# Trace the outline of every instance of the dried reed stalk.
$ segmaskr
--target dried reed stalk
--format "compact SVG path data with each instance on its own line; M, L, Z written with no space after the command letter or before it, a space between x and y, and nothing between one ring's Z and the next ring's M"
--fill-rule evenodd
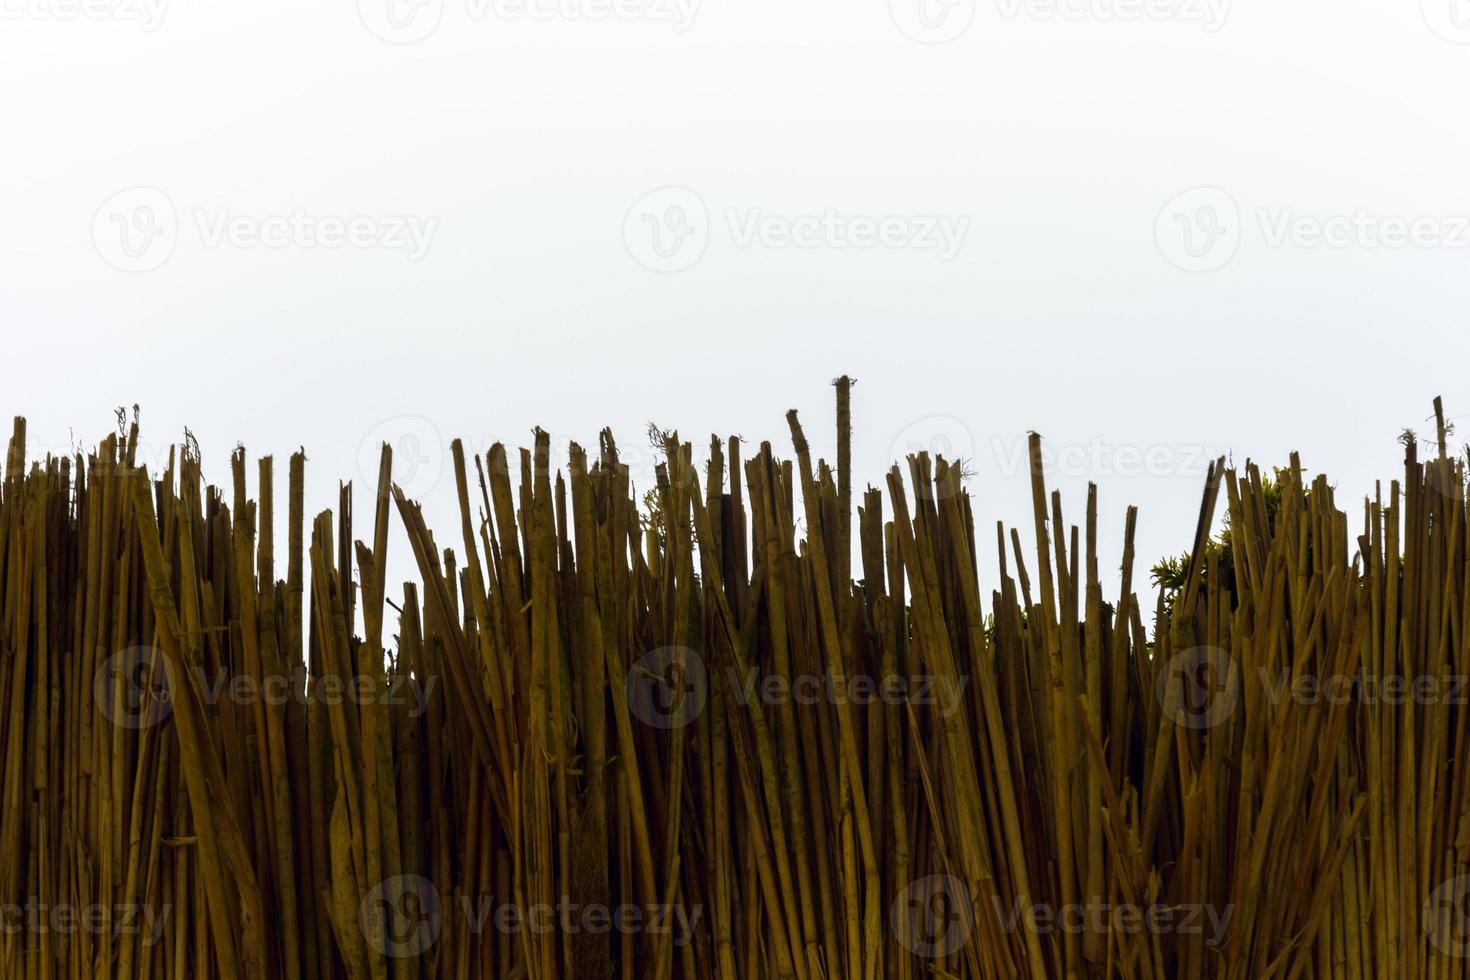
M451 446L462 526L451 548L392 480L392 452L384 446L368 542L354 540L350 492L306 526L303 456L289 461L286 578L276 580L274 464L258 460L258 500L247 495L245 451L234 454L230 494L205 484L191 443L154 475L137 466L137 418L87 454L27 462L25 421L15 422L0 499L0 977L351 980L607 977L828 980L937 977L1453 978L1470 976L1470 794L1467 783L1470 580L1466 461L1450 456L1441 405L1434 459L1407 440L1403 477L1365 503L1356 540L1325 478L1213 464L1179 586L1145 610L1133 589L1135 510L1127 510L1119 596L1103 598L1095 487L1080 526L1067 524L1031 437L1034 548L997 526L1001 574L986 596L976 571L977 535L959 461L917 454L895 468L852 507L850 379L837 381L836 471L813 456L796 413L788 416L794 459L713 437L701 473L691 445L666 432L652 486L636 489L610 432L557 467L544 431L519 456L519 485L500 444L479 459ZM391 520L403 525L421 579L391 600L384 575ZM1218 511L1228 515L1229 540L1210 537Z

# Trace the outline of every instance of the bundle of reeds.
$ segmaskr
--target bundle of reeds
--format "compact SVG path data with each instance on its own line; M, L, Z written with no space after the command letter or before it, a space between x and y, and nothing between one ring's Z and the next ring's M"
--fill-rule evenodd
M1001 578L985 596L975 568L980 546L959 462L914 455L854 503L848 450L850 383L838 380L837 467L815 460L794 412L788 418L794 458L715 437L701 469L689 444L667 434L651 510L643 510L611 434L554 462L546 433L520 452L517 483L502 445L477 459L452 446L462 526L452 548L394 485L386 446L366 540L355 540L349 490L307 524L300 453L289 463L285 578L276 578L274 462L257 461L258 499L249 499L245 451L236 451L230 489L204 485L196 448L181 445L160 474L137 467L137 420L87 454L27 462L24 421L16 420L0 504L0 977L37 978L777 978L1004 977L1444 978L1470 976L1470 803L1466 789L1470 607L1465 462L1448 455L1443 422L1434 459L1408 442L1403 477L1365 505L1356 539L1327 482L1301 471L1212 466L1180 586L1144 608L1134 592L1133 509L1128 510L1119 593L1102 592L1095 489L1074 526L1045 486L1039 438L1031 437L1035 550L997 526ZM390 598L384 572L391 520L404 524L421 580ZM1210 537L1222 496L1229 538Z

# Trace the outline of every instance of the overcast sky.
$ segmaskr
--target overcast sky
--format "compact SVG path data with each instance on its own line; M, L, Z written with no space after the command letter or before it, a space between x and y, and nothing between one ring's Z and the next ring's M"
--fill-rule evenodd
M880 482L891 459L920 446L972 458L984 589L994 588L993 521L1030 526L1024 433L1041 431L1069 519L1081 517L1087 481L1099 483L1104 569L1117 566L1125 506L1139 504L1139 562L1188 547L1207 461L1218 452L1283 464L1292 448L1336 481L1355 524L1359 497L1400 465L1399 431L1428 424L1434 394L1469 416L1470 309L1470 4L1460 0L1236 0L341 0L312 4L202 0L0 0L0 352L0 416L27 415L34 448L61 448L108 432L116 405L142 404L146 456L159 459L187 424L203 446L207 474L225 484L233 446L284 457L306 447L311 511L335 505L337 478L366 482L378 439L394 440L443 544L459 543L448 442L526 444L534 425L590 446L604 424L635 448L650 420L704 445L712 431L790 450L783 412L800 408L815 450L832 455L831 378L854 375L855 486ZM391 566L399 578L412 572L400 536Z

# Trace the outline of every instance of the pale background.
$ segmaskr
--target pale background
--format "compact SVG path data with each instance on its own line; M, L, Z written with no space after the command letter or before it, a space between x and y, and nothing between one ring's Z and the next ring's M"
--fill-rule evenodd
M1468 412L1470 10L1463 0L1235 0L859 0L532 0L531 6L464 0L221 3L199 0L0 0L0 416L27 415L34 448L63 448L109 431L115 406L142 403L147 458L158 459L188 424L204 448L207 474L224 484L235 444L284 460L299 445L309 453L308 508L335 507L337 478L357 479L359 529L369 512L361 462L385 435L418 464L405 478L444 543L460 546L446 447L451 437L525 445L534 424L590 446L604 424L635 450L650 419L704 446L711 431L789 447L783 411L800 408L816 451L832 455L831 378L855 376L855 486L880 481L892 458L921 445L972 457L984 589L994 588L993 521L1030 525L1023 434L1044 433L1070 518L1080 518L1087 480L1100 484L1103 567L1115 574L1125 505L1138 503L1140 564L1188 546L1208 455L1284 462L1290 449L1335 480L1348 508L1399 465L1402 428L1431 432L1431 397L1443 393L1451 416ZM783 227L804 235L827 212L872 226L782 245ZM316 229L259 243L298 210ZM396 536L393 575L413 572ZM960 236L937 248L932 218ZM751 217L776 220L748 238ZM871 242L885 218L893 239Z

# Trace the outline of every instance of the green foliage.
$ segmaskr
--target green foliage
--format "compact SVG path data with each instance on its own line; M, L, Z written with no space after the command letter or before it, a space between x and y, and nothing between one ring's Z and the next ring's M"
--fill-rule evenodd
M1171 614L1180 591L1186 583L1191 554L1186 552L1180 555L1161 559L1151 568L1151 577L1156 587L1163 591L1165 610ZM1265 504L1268 533L1274 529L1281 502L1282 489L1291 479L1290 469L1276 466L1270 475L1263 477L1262 488ZM1228 584L1233 584L1234 565L1230 517L1227 509L1221 531L1206 543L1207 556L1212 553L1218 556L1218 565L1224 572ZM1205 587L1204 577L1208 571L1202 571L1201 588ZM1303 487L1304 494L1310 498L1310 487Z

